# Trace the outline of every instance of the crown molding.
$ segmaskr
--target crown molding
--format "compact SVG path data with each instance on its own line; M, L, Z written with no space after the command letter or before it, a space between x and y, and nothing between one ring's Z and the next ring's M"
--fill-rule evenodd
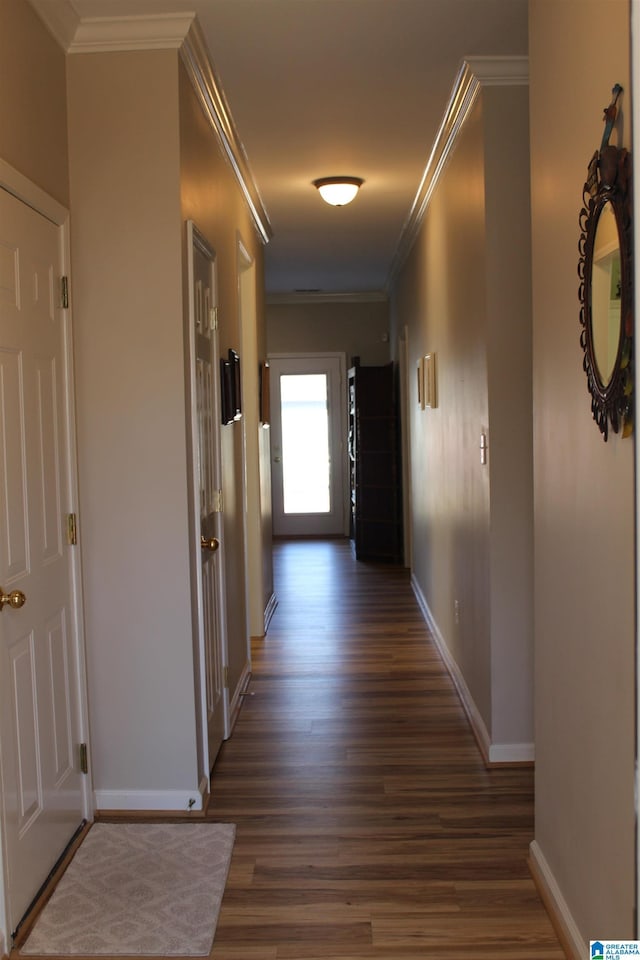
M194 12L112 17L80 17L69 0L53 3L48 0L30 0L39 16L66 53L110 52L134 50L177 49L182 45L190 29L195 16Z
M180 47L180 56L206 116L226 157L230 164L248 207L261 241L266 244L273 236L271 224L252 173L244 147L239 137L223 90L214 70L199 23L194 17L184 41Z
M416 239L431 198L463 127L480 92L483 87L527 85L529 80L528 57L470 57L463 60L455 80L450 97L416 195L402 230L386 283L386 290L391 289Z
M237 132L224 92L213 67L205 40L195 14L191 12L151 16L103 17L79 19L70 3L50 5L47 0L32 0L34 7L45 24L68 54L74 54L173 49L178 51L196 94L224 155L231 167L247 205L261 241L266 244L273 236L271 224L250 168L246 152Z
M80 22L80 18L73 7L69 0L62 0L58 3L52 3L48 0L30 0L31 4L40 18L54 38L66 53L68 51Z
M195 17L194 13L147 16L134 16L81 18L72 41L67 50L70 54L85 53L129 51L136 50L179 49L183 43Z
M320 303L361 303L388 302L388 296L384 291L358 292L329 292L315 291L304 292L281 292L267 293L266 298L267 305L307 304Z
M463 62L463 68L465 67L475 76L481 87L488 86L513 86L528 85L529 77L528 56L499 56L497 57L467 57Z

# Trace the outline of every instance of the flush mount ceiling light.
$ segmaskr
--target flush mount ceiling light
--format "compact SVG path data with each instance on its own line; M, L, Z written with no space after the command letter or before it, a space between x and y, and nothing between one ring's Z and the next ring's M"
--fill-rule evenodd
M357 194L360 187L364 182L362 178L341 176L343 177L327 177L314 180L313 184L318 190L322 198L329 204L335 206L342 206L351 202Z

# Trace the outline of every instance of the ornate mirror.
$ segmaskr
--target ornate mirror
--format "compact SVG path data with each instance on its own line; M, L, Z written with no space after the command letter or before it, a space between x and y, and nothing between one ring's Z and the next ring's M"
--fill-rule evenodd
M617 114L617 104L622 88L617 84L613 89L613 100L605 112L605 129L600 149L592 157L583 191L583 204L579 218L581 231L578 263L581 332L580 341L584 353L583 365L587 378L593 416L606 442L609 428L627 437L632 431L633 386L632 371L633 309L632 296L631 201L631 160L627 151L608 144Z

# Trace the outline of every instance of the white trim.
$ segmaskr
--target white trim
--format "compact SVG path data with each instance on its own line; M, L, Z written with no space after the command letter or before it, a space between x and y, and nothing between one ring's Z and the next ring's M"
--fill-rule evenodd
M411 578L411 585L421 612L433 636L434 641L455 687L475 736L484 759L488 764L527 763L534 761L534 745L530 743L492 743L489 733L458 665L453 657L433 616L426 599L413 572Z
M346 440L348 433L347 417L348 413L348 376L347 357L345 351L316 351L314 352L268 352L267 359L272 366L271 377L271 391L272 411L274 407L274 397L279 399L279 387L275 385L277 380L277 373L273 369L273 363L302 360L320 363L324 360L337 361L339 368L339 378L338 391L340 395L340 409L336 412L334 403L329 404L330 420L335 417L339 417L339 445L340 467L342 472L341 495L342 523L340 533L332 522L338 518L333 510L328 514L314 516L326 518L327 522L322 528L321 523L316 525L313 535L341 535L348 538L350 527L350 497L348 452ZM279 528L275 536L286 535L307 534L310 515L288 515L289 529L285 531L281 530L283 514L282 492L274 492L273 503L274 527ZM330 427L330 436L336 437L336 425L334 421ZM272 431L271 438L273 454L274 435ZM272 430L279 430L272 422Z
M0 158L0 186L15 197L58 226L66 225L69 215L67 209L61 204L5 161Z
M187 303L185 314L185 368L188 426L188 463L190 538L190 561L192 584L192 625L197 674L196 698L199 702L199 715L198 738L200 748L199 773L207 782L215 757L210 757L206 672L206 640L205 636L202 561L200 544L201 530L200 502L199 431L197 415L196 358L196 339L194 293L194 254L197 249L209 263L212 300L211 307L216 311L218 307L217 255L192 220L186 220ZM223 671L228 665L225 598L224 553L222 548L215 565L216 608L215 613L216 644L220 654L220 666ZM214 383L214 453L217 471L221 471L219 389L218 371L219 365L218 331L214 328L210 344ZM222 740L229 737L229 715L228 692L225 686L222 698ZM218 513L215 534L222 541L222 516ZM214 481L217 488L222 481L216 474Z
M238 718L242 704L242 699L249 684L251 677L251 665L247 662L244 667L230 703L230 736Z
M484 758L488 760L490 748L490 738L484 722L477 708L458 665L452 656L441 632L432 614L426 599L413 572L411 578L411 585L420 609L427 625L433 636L434 641L453 682L461 702L475 735Z
M195 17L194 12L145 15L79 17L70 2L53 4L48 0L33 0L33 6L51 33L68 54L164 49L177 49L182 45Z
M195 92L213 131L232 169L247 204L260 239L265 245L273 236L272 228L250 168L247 156L239 137L223 90L212 64L199 23L195 18L180 50L180 55Z
M82 777L82 788L84 817L89 820L93 815L93 784L91 760L91 745L88 698L88 679L86 645L84 630L85 617L84 612L82 538L80 526L80 533L70 554L73 626L76 648L77 675L75 679L79 718L81 744L86 742L89 762L87 774ZM76 393L75 382L73 317L73 290L70 270L71 254L70 225L68 217L61 226L62 236L62 275L68 277L69 306L66 310L66 321L64 329L65 345L65 426L69 432L66 441L68 464L67 514L75 513L80 518L79 504L77 430L75 400Z
M78 19L70 5L63 6L64 16L52 11L47 0L34 0L34 6L48 28L69 54L95 53L171 49L178 50L194 90L223 152L231 167L248 207L259 237L265 245L273 236L271 224L252 173L244 147L239 137L222 87L214 69L202 30L193 12L113 17L89 17Z
M138 50L179 49L184 41L194 19L194 13L181 14L168 13L163 15L83 18L78 25L68 49L69 54L86 53L113 52Z
M71 550L69 555L70 575L70 592L75 674L73 678L78 712L76 733L79 742L87 744L90 759L91 749L88 708L86 658L82 580L81 539ZM71 264L69 210L4 160L0 159L0 189L8 193L59 228L59 267L61 276L69 277ZM63 491L65 513L79 513L79 501L77 465L73 335L72 309L60 308L63 315L64 409L64 453L66 461L67 489ZM0 831L0 955L5 956L5 945L12 939L7 907L8 882L8 865L6 859L6 839L4 830L5 810L1 809L2 827ZM91 764L88 771L81 779L81 816L89 821L94 816Z
M51 3L51 0L31 0L32 5L54 38L66 53L80 22L80 18L69 0L61 0L57 3Z
M528 84L528 57L471 57L462 61L417 192L407 218L403 226L384 289L391 290L403 266L416 239L432 195L449 158L453 151L458 137L483 86L518 86Z
M108 811L158 811L177 812L200 811L204 809L204 797L207 791L206 781L202 780L197 788L191 791L183 790L95 790L95 809L101 813ZM194 804L189 805L192 799Z
M535 744L528 742L523 743L498 743L490 745L489 754L489 762L492 764L513 763L533 763L535 760Z
M262 563L263 542L260 491L258 433L258 404L257 373L258 369L256 275L255 261L240 233L236 230L236 267L237 327L240 337L242 414L239 423L241 439L241 462L240 479L242 512L245 627L246 659L247 669L251 670L251 645L252 631L264 616L264 611L261 607L264 594ZM249 428L251 432L250 441L248 435ZM252 448L248 453L249 442Z
M563 946L570 954L568 960L581 960L588 956L588 943L583 939L555 878L537 841L533 840L530 845L530 857L529 864L534 880L551 918Z
M475 75L481 86L527 86L529 82L528 56L479 56L477 57L466 57L462 63Z
M264 630L266 635L269 625L277 607L278 603L275 593L272 593L264 612Z

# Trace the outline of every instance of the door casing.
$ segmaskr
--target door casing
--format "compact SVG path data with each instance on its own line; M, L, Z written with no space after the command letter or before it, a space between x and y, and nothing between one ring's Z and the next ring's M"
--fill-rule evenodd
M348 499L349 495L347 449L346 354L339 352L324 352L319 353L271 353L268 357L271 369L272 465L273 517L274 535L323 535L323 529L316 530L306 518L312 515L301 515L299 520L294 517L279 529L277 524L283 513L282 502L282 478L277 460L279 437L281 439L280 414L277 408L280 394L277 379L279 373L322 372L330 365L338 369L339 383L335 392L338 398L339 410L330 411L330 420L333 413L339 438L334 441L337 451L334 456L338 461L339 478L338 485L341 516L328 536L349 536Z
M228 690L222 678L228 662L225 635L224 547L221 494L221 451L220 432L221 426L215 254L192 220L187 222L187 265L189 296L186 337L188 350L187 390L190 420L189 439L190 515L190 553L192 560L192 596L195 679L199 712L197 731L199 758L199 778L209 786L209 778L217 750L210 742L210 709L211 683L220 684L220 715L217 722L221 740L229 737L229 711ZM217 509L207 511L207 531L202 530L201 487L201 451L196 368L197 362L195 284L195 258L199 253L210 265L209 289L213 298L204 312L213 311L209 341L212 370L211 450L210 479L213 490L219 491L220 497ZM220 547L208 562L212 564L211 570L203 562L203 549L200 544L202 534L219 539ZM210 618L205 614L205 596L209 593L204 578L208 575L213 578L209 586L215 599ZM213 628L215 636L210 635Z

